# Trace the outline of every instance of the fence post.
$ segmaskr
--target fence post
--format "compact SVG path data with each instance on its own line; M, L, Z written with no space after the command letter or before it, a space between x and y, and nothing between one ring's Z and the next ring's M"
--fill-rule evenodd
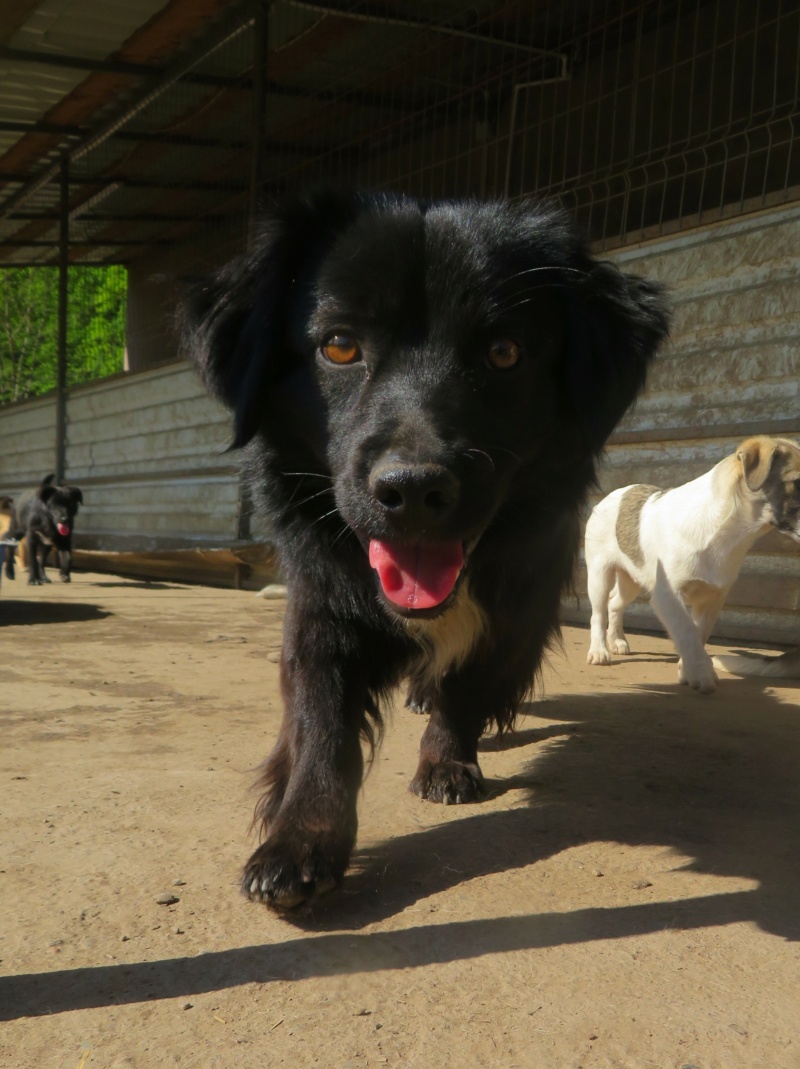
M60 160L59 177L59 227L57 349L55 472L56 483L60 484L64 481L66 464L66 412L67 390L67 345L69 237L69 159L65 154Z

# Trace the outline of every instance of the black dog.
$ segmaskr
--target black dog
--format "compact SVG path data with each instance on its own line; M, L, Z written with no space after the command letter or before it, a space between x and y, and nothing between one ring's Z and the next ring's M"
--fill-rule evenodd
M14 501L7 536L17 539L25 538L28 560L29 584L38 585L51 582L45 573L45 565L51 546L56 550L62 582L71 582L72 534L75 516L83 499L81 490L75 487L53 485L54 475L45 477L38 489L26 491ZM15 547L9 545L6 556L6 574L9 579L15 579Z
M373 745L381 727L380 702L403 677L410 678L415 704L431 711L411 789L424 799L442 803L479 801L484 792L476 745L486 727L508 728L557 628L560 594L571 576L578 543L579 513L605 441L644 383L648 363L669 328L662 288L595 261L562 211L537 204L423 203L395 196L321 194L288 203L266 222L250 252L195 292L186 309L186 342L210 390L235 413L235 446L244 447L250 484L269 520L290 589L281 670L285 714L277 745L265 765L257 815L268 835L244 868L243 889L251 898L289 909L340 882L357 835L356 799L364 770L360 736Z

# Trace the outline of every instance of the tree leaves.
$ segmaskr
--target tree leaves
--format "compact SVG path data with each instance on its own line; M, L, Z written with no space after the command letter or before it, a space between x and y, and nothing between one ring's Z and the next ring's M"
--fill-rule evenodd
M58 271L51 266L0 269L0 404L43 394L55 388L57 372ZM119 266L106 267L70 267L68 278L68 328L67 333L68 385L76 385L123 371L125 344L126 270Z

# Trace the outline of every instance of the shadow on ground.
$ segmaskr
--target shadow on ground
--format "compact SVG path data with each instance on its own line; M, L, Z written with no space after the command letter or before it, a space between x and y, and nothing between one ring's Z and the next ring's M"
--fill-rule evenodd
M183 588L178 584L154 580L140 580L130 579L118 581L112 580L107 581L99 580L93 580L90 585L94 588L114 588L131 589L154 590L182 590Z
M652 687L618 693L566 696L543 706L546 722L529 710L511 744L541 750L511 783L490 783L493 792L525 788L524 804L504 810L464 807L462 817L445 823L357 851L352 872L341 890L292 923L310 933L281 942L153 962L78 969L0 979L0 1018L189 995L249 983L416 967L496 953L641 935L669 927L687 929L751 922L783 939L800 940L800 857L796 848L800 830L800 708L782 703L757 680L727 681L713 697L704 700L679 688ZM571 847L593 841L666 847L692 860L687 869L752 880L756 888L671 901L647 901L615 907L418 925L394 931L362 931L433 895L488 874L530 866L530 880L537 880L536 863Z
M65 600L61 601L29 600L1 597L0 602L0 626L29 626L43 624L86 622L100 620L113 615L110 611L102 609L92 604Z

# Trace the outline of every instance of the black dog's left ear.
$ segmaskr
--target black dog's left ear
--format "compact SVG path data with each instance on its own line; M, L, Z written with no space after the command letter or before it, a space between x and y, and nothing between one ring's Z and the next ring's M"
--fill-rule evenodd
M57 492L57 488L51 484L48 480L45 480L38 491L38 496L43 503L47 503Z
M660 283L624 274L609 263L595 263L571 293L568 311L571 348L568 367L570 394L580 427L592 452L598 453L645 383L648 367L660 344L669 334L669 310L664 288Z

